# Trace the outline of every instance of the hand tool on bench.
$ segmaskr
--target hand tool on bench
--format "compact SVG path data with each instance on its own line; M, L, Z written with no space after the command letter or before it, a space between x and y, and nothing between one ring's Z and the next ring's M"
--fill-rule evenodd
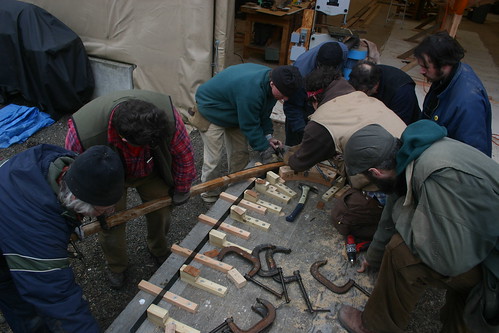
M278 168L284 165L284 162L276 162L247 169L221 177L196 185L191 187L190 194L192 196L227 185L245 180L250 178L259 176L267 172ZM116 226L164 207L171 205L172 201L170 196L165 196L165 197L146 202L132 208L118 212L112 215L107 217L105 222L108 227ZM71 235L71 239L76 240L101 231L102 230L101 223L97 221L93 221L87 224L86 224L81 227L82 232L80 236L75 233Z
M339 294L343 294L350 290L353 286L370 298L370 293L356 283L354 280L350 279L347 283L342 286L338 286L333 283L323 276L319 271L319 267L323 266L323 265L327 264L327 260L322 260L314 263L310 268L310 272L313 277L327 288L333 292Z
M291 214L286 217L286 221L291 222L293 222L298 215L302 210L307 199L307 198L309 191L311 191L315 193L319 193L318 192L317 188L301 183L298 185L301 187L302 191L301 198L300 196L299 202Z
M226 319L225 322L213 329L208 333L225 333L227 328L233 333L258 333L262 332L268 328L272 325L275 319L276 315L276 310L274 306L269 302L261 298L257 298L257 305L252 306L251 309L262 317L260 321L250 328L246 330L241 330L234 322L232 317Z
M249 272L244 275L243 277L261 287L265 290L271 293L277 297L282 299L282 294L265 285L252 277L260 270L261 265L260 260L249 253L243 250L236 246L229 246L222 249L217 257L218 261L222 261L226 254L230 253L234 253L247 260L252 263L253 267Z
M272 276L275 281L281 283L282 288L284 297L287 303L291 302L288 295L286 283L294 281L295 280L287 281L282 272L282 268L278 267L273 257L273 253L277 252L289 254L291 251L291 249L282 247L275 247L275 248L267 250L265 256L266 262L268 267L268 271L266 276ZM260 275L263 276L265 275Z
M298 283L304 299L306 303L308 309L310 313L319 312L330 312L330 309L314 309L311 303L307 293L301 277L300 272L301 271L297 270L293 272L293 275Z

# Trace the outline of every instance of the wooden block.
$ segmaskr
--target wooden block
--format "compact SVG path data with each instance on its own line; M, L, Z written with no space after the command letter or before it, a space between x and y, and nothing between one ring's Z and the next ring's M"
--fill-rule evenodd
M169 303L179 307L191 313L196 313L198 309L199 305L169 291L167 291L163 296L163 300ZM142 281L137 285L139 289L152 295L155 296L159 295L162 291L162 288L142 279Z
M245 239L249 239L251 234L247 231L231 225L226 223L221 223L219 227L222 230L235 236ZM200 214L198 217L198 220L203 223L213 226L215 226L218 221L215 219L204 214Z
M152 304L148 307L147 312L147 318L151 321L158 326L163 327L165 327L167 319L168 319L168 311L165 309L157 305L153 304Z
M202 272L197 268L193 266L189 265L188 265L184 268L183 272L190 275L191 276L195 279L196 278L200 276L200 272Z
M281 211L282 209L283 208L272 203L259 199L259 193L255 191L251 190L246 190L244 193L244 198L248 200L249 201L256 203L266 208L270 211L279 214Z
M202 332L189 326L178 321L173 319L174 318L169 317L166 324L169 325L175 325L175 332L178 333L200 333Z
M297 196L297 193L286 185L279 183L277 183L272 186L275 186L278 192L282 193L290 197L291 198L293 198Z
M336 198L340 197L347 191L352 187L350 185L346 185L343 187L338 191L334 194L335 199Z
M207 251L202 254L210 258L216 258L218 255L220 251L217 249L212 249L214 250Z
M246 285L247 281L242 275L236 268L234 268L227 273L227 277L235 284L238 289L239 289Z
M270 185L265 193L265 194L277 200L286 204L292 199L288 196L277 191L277 190L274 186Z
M232 205L230 208L230 217L233 218L233 216L237 216L237 218L243 219L246 214L246 209L242 207L236 205Z
M174 330L173 332L180 333L200 333L200 331L186 325L180 322L175 320L168 315L168 311L152 303L147 310L147 315L149 320L150 320L158 326L165 328L165 332L172 332L171 330L172 326Z
M260 214L265 215L267 208L245 199L243 199L239 201L238 205L252 211L256 212ZM220 198L228 202L233 203L238 199L237 197L228 193L224 192L220 193Z
M205 255L199 253L194 256L194 260L204 265L216 270L226 273L233 268L233 266L209 257ZM175 243L171 248L172 252L185 257L189 257L194 251L181 247Z
M226 234L225 234L222 232L215 230L211 230L209 233L209 240L212 245L219 247L223 247L225 246L224 244L226 241Z
M335 195L344 185L346 180L345 177L341 177L337 179L334 186L333 186L329 189L322 195L322 199L325 201L329 201L333 195Z
M165 333L175 333L176 331L176 324L173 322L166 324L165 329Z
M269 185L269 184L267 181L260 178L256 178L255 181L255 187L254 187L256 191L260 193L264 193L266 192Z
M258 199L259 195L259 193L253 190L245 190L244 193L244 199L245 199L254 203L256 203Z
M248 224L249 224L258 228L267 232L271 225L268 223L256 218L249 216L246 215L243 220L243 223Z
M226 240L226 234L223 233L216 230L211 230L209 234L209 238L210 244L211 244L218 247L222 247L235 246L249 253L253 252L252 251L239 245Z
M227 288L223 286L208 280L200 276L193 277L193 276L185 272L188 265L183 265L180 270L180 274L181 280L193 286L198 288L209 292L220 297L224 297L227 291Z
M268 171L266 175L266 179L270 184L275 185L276 183L280 183L281 179L280 176L272 171Z

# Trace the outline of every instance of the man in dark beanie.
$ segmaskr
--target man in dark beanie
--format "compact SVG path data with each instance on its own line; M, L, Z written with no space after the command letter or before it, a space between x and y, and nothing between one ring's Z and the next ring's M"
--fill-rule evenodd
M123 195L125 174L119 156L107 146L95 146L80 155L57 146L47 145L39 145L18 154L3 163L0 167L0 194L2 201L0 208L0 308L13 332L67 332L98 333L100 329L83 297L81 288L75 283L74 276L69 264L68 253L68 245L71 235L75 230L79 235L82 217L89 216L93 217L111 214L114 210L114 205Z
M197 111L194 111L191 123L199 129L204 143L204 154L201 181L205 182L221 176L220 164L224 143L227 151L229 172L232 173L244 169L249 161L248 143L255 151L259 151L264 164L275 160L274 150L283 146L280 141L272 137L273 127L270 117L273 108L277 100L285 101L297 91L302 85L302 78L297 68L290 66L281 66L274 69L258 64L247 63L228 67L198 88L196 93ZM220 191L210 191L200 195L205 202L215 202Z
M336 69L341 72L348 57L348 48L346 44L339 42L324 42L312 48L299 56L292 66L298 68L302 76L305 77L316 68L323 67L330 67ZM289 146L294 146L300 144L302 140L305 126L308 123L309 117L314 111L313 107L307 103L307 95L304 87L301 87L290 99L284 102L283 109L285 116L285 131L286 137L285 144Z
M408 126L399 140L379 125L373 124L364 127L353 134L346 145L344 157L347 171L350 176L363 173L386 192L390 193L376 232L359 271L363 272L368 266L380 269L374 289L362 312L345 304L339 311L339 322L350 332L404 332L418 301L426 289L432 287L446 290L446 302L439 313L444 327L439 332L499 332L499 289L499 197L499 165L480 151L466 144L447 137L447 129L429 120L420 120Z
M84 106L74 114L68 122L68 130L65 147L79 153L95 145L103 144L108 145L120 155L125 171L125 188L135 188L143 202L150 201L170 195L174 205L180 205L188 201L191 185L196 175L193 151L189 136L181 117L176 110L169 96L156 92L144 90L126 90L111 93L97 98ZM111 288L119 289L125 284L125 272L128 266L128 259L125 223L99 232L99 238L108 266L107 275ZM156 265L161 265L171 252L166 240L171 220L171 207L167 206L146 214L147 232L147 247ZM127 197L126 192L115 208L120 211L126 209Z

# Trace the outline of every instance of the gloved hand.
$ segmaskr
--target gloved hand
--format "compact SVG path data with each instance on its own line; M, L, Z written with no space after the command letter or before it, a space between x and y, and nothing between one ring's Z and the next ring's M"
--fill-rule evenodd
M175 191L172 197L172 202L174 206L179 206L185 203L189 200L190 196L190 192L177 192Z
M267 164L276 162L280 161L279 157L277 156L273 147L271 146L264 151L259 153L263 164Z

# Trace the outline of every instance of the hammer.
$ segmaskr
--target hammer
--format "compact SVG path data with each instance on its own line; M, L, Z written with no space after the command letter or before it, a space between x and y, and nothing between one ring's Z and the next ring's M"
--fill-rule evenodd
M317 188L301 183L299 185L302 190L302 192L301 196L297 205L291 214L286 217L286 221L291 222L293 222L298 215L302 210L306 201L309 191L311 191L315 193L319 193L318 192Z

